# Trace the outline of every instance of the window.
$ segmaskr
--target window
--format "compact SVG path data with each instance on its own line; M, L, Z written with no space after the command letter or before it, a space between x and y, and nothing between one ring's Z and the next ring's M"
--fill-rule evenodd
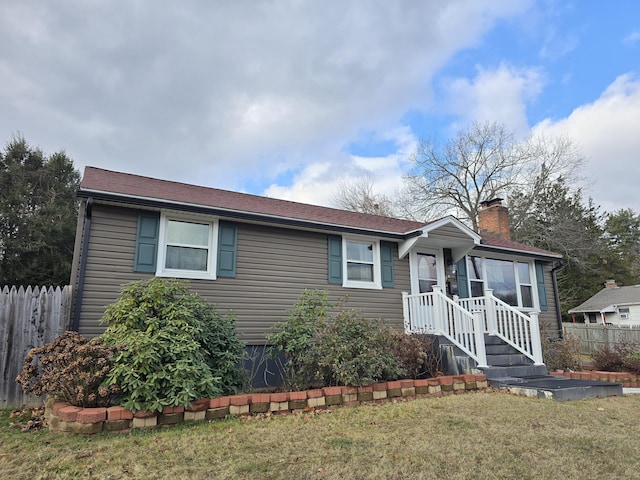
M380 262L379 245L377 241L361 241L353 239L345 239L344 244L345 260L344 264L345 272L345 277L344 286L348 287L371 288L381 288L380 277Z
M488 288L493 289L493 295L512 306L518 306L517 290L514 266L514 262L505 260L491 259L485 259L486 276Z
M620 307L618 310L620 318L623 319L628 319L630 314L630 308L628 307Z
M467 256L467 273L471 297L483 297L485 288L493 290L493 295L508 304L514 306L524 308L534 308L533 276L531 263L522 261L515 262L510 260L472 256Z
M162 213L160 222L159 247L159 258L156 274L160 276L171 276L183 278L193 278L216 279L215 271L216 257L215 253L218 226L216 221L203 221L193 218L168 216Z
M533 298L531 278L530 267L529 263L523 262L518 262L517 264L518 282L520 286L521 302L522 307L527 308L533 308Z
M467 267L470 284L471 297L480 297L484 295L484 287L482 258L480 257L471 256L467 258Z

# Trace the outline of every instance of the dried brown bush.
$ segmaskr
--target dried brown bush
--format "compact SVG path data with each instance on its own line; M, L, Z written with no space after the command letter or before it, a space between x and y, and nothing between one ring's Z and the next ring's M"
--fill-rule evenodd
M40 396L48 394L55 395L58 399L80 407L93 407L108 406L112 398L119 390L118 386L104 387L103 382L112 365L112 360L117 348L103 345L100 337L89 340L75 332L68 331L44 346L31 349L24 360L22 372L15 380L22 386L24 392Z

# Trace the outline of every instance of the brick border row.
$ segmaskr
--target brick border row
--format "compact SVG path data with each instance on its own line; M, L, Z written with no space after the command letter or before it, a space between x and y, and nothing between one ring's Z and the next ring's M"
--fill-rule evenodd
M70 432L82 434L93 434L103 432L126 432L132 429L144 429L190 422L221 419L231 416L242 416L256 414L281 414L294 413L340 406L354 406L371 402L384 402L402 399L412 399L424 397L433 397L488 389L488 383L484 374L466 374L454 376L445 376L427 379L391 381L358 387L330 387L301 391L273 393L260 393L242 394L195 401L188 407L165 407L162 412L139 411L134 413L129 410L119 406L104 408L83 408L64 403L47 402L45 415L51 431Z
M596 371L592 370L590 371L566 372L559 370L558 371L550 372L550 375L558 376L562 376L573 379L592 380L605 382L620 383L626 388L636 388L640 387L640 375L630 372L618 372Z

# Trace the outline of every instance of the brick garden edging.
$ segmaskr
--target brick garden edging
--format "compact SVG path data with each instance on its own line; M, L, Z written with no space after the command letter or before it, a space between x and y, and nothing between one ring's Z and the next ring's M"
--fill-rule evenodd
M240 416L256 414L279 414L296 413L311 410L342 406L353 406L371 402L385 402L401 399L411 399L464 393L470 391L481 391L489 388L485 374L467 374L415 380L402 380L379 383L358 387L327 387L303 391L272 393L262 393L242 394L195 401L188 408L180 407L165 407L162 412L139 411L134 414L130 410L117 406L105 408L82 408L63 403L47 402L45 415L51 431L91 434L104 432L121 432L139 428L155 428L160 426L207 420L221 419L231 416Z
M590 370L592 371L567 372L559 371L550 372L550 375L567 377L573 379L592 380L616 383L621 383L626 388L636 388L640 387L640 375L630 372L618 372L596 371Z

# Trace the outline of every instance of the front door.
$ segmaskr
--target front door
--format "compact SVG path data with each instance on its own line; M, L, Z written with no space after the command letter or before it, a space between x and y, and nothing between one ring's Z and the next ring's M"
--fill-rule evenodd
M419 250L414 252L412 260L411 276L412 278L412 294L432 292L435 285L443 285L444 272L442 262L442 256L441 252L434 250Z

